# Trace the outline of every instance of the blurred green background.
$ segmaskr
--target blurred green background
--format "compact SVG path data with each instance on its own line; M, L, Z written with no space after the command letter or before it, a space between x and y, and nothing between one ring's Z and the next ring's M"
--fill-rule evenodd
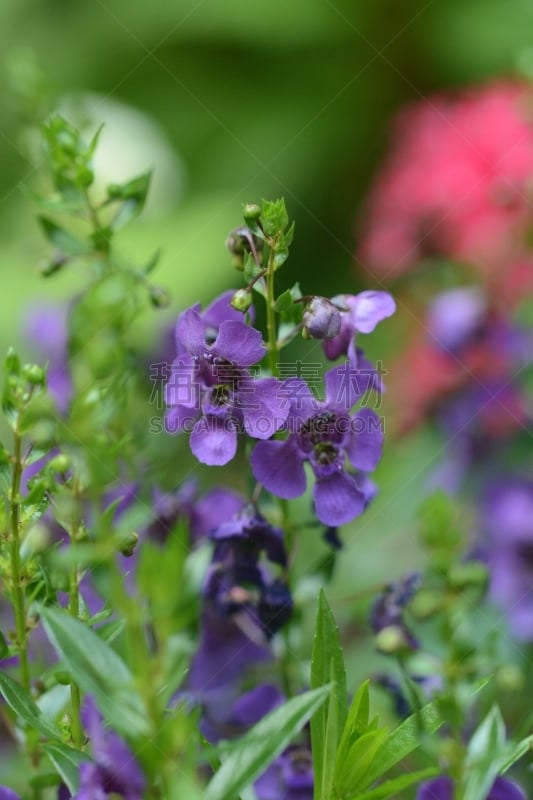
M0 259L1 283L0 352L19 340L24 309L31 301L70 295L80 277L67 271L47 281L39 277L37 267L48 248L36 225L33 205L23 187L37 187L41 161L37 125L52 107L78 119L91 116L93 128L104 121L100 172L104 181L127 178L154 166L154 184L144 215L119 235L122 254L141 264L163 247L156 280L170 288L174 304L159 320L169 319L190 302L208 299L227 286L240 284L223 245L228 231L241 221L240 204L284 195L291 216L296 220L296 237L283 281L301 280L304 290L319 293L354 292L370 284L353 262L357 212L386 147L390 118L401 105L437 90L514 74L533 75L533 0L269 0L263 3L215 0L0 0L0 44L3 98L0 131ZM340 600L413 567L414 512L424 491L422 478L442 455L442 443L427 429L394 447L376 476L382 492L368 513L345 532L350 557L342 559L337 591ZM408 325L400 307L395 321L385 322L368 352L383 357L398 346L393 332ZM352 683L369 664L354 653Z

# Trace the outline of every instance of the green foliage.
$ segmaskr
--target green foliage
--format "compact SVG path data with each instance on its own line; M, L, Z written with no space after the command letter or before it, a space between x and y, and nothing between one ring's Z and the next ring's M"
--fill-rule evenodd
M233 800L245 788L251 784L272 761L280 754L317 710L327 699L332 687L328 685L307 692L289 700L266 716L249 731L227 757L223 759L222 764L206 788L204 800Z
M149 732L149 726L143 702L136 690L131 672L119 655L94 632L83 623L61 610L53 608L42 608L41 613L45 629L56 651L74 679L85 692L93 695L108 722L118 731L127 736L138 736Z

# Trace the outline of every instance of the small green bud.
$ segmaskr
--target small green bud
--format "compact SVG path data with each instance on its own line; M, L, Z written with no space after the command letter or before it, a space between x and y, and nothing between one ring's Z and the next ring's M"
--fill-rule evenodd
M34 364L26 364L23 368L23 375L26 380L33 385L40 386L44 385L45 381L45 370L38 365Z
M448 576L448 580L451 587L455 589L462 590L474 588L485 590L488 582L488 572L486 566L479 562L472 561L467 563L455 564L451 567Z
M238 289L234 294L230 302L231 306L238 311L244 313L249 310L252 304L252 297L251 292L246 289Z
M5 369L8 374L12 376L20 374L20 361L15 351L11 347L7 354L5 361Z
M67 256L62 251L56 250L53 254L51 258L40 265L39 270L43 277L47 277L52 275L59 271L68 261Z
M93 183L94 179L94 172L89 168L85 166L79 168L77 175L77 180L80 185L84 187L89 187Z
M50 470L57 473L62 474L66 473L70 468L71 464L71 460L69 456L65 454L58 454L49 462L48 466Z
M232 257L232 266L239 271L244 271L245 261L243 255L233 254Z
M155 308L163 308L167 307L170 303L171 298L168 292L163 287L156 285L151 285L149 288L149 295L151 303Z
M61 685L68 685L71 681L71 677L67 671L63 669L58 669L54 671L54 677L57 683Z
M392 625L384 628L376 634L375 641L377 650L385 654L400 654L410 650L409 646L403 630L398 626Z
M495 676L498 687L505 691L519 691L524 687L525 681L524 675L521 669L516 664L505 664L498 668Z
M261 209L259 205L255 204L245 204L243 207L243 216L246 223L249 224L257 221L260 217L261 213Z
M425 589L419 591L411 601L410 605L410 609L413 615L418 619L424 620L433 616L441 610L442 606L442 597L439 593Z
M139 540L139 536L136 532L132 532L121 537L117 550L123 555L127 557L131 557L132 556L137 545Z

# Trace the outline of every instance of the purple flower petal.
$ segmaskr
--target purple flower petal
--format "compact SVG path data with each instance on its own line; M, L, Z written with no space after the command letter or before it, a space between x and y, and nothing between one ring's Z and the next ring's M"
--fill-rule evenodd
M264 357L266 349L259 331L241 321L226 321L221 324L218 335L212 349L217 355L230 362L243 367L254 365Z
M264 485L267 490L284 499L292 499L304 493L306 486L306 477L302 458L294 436L290 436L286 441L277 441L259 442L252 452L250 461L254 477Z
M237 450L237 434L234 420L230 418L220 419L212 416L203 417L195 424L190 437L190 448L197 459L202 463L213 466L222 466L232 460Z
M319 520L327 526L338 526L348 523L364 511L366 504L365 494L359 489L355 480L352 476L344 472L340 472L325 478L318 479L315 484L314 491L314 498L316 514Z
M188 355L184 354L173 361L167 383L164 388L164 398L167 406L181 405L189 407L199 408L200 404L200 387L198 377L194 369L192 361Z
M11 789L7 787L0 786L0 800L21 800L20 796Z
M242 381L239 387L239 407L243 414L245 431L251 436L260 439L269 439L283 424L286 420L289 412L289 405L283 393L283 385L276 378L266 378L262 379Z
M364 408L351 418L352 428L351 433L347 435L344 446L349 459L352 466L364 472L370 472L375 469L382 455L383 439L383 433L379 416L372 409Z
M191 432L198 417L198 411L178 405L168 408L165 415L165 431L168 433Z
M328 359L335 360L341 356L347 354L354 335L353 327L351 326L347 313L341 314L341 326L339 334L333 338L323 342L324 351Z
M324 374L326 403L329 407L334 408L349 412L359 398L366 387L362 378L358 371L348 359L341 364L332 368Z
M183 349L190 355L201 355L206 350L205 329L204 323L199 312L199 306L197 305L186 310L179 316L176 328L176 335L178 354Z
M447 776L442 776L421 785L415 800L453 800L454 787L452 779Z
M395 301L388 292L380 291L363 291L351 299L349 303L351 321L356 331L363 333L368 333L372 332L380 321L394 314L396 307Z
M526 800L526 795L518 785L504 778L498 777L492 787L486 800Z
M242 323L242 312L238 311L231 306L230 302L236 290L231 289L223 293L210 303L202 313L202 317L206 325L216 331L224 321L237 321Z
M194 537L208 536L221 524L228 521L244 507L245 502L243 497L236 492L223 488L215 487L209 491L192 506L190 527L191 533Z

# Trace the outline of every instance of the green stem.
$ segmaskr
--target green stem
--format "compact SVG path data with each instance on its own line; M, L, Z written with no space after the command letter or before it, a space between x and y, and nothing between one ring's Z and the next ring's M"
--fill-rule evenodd
M14 438L13 470L11 492L11 528L10 551L12 586L12 601L14 612L17 638L17 642L20 664L21 682L26 691L30 691L30 674L27 647L26 615L25 596L22 586L20 551L20 506L19 497L22 472L22 464L21 453L22 441L17 429L14 430Z
M267 310L268 357L271 374L275 377L279 377L279 364L278 366L279 354L277 341L276 322L276 314L274 306L275 302L274 283L274 264L275 248L271 243L268 260L266 276L267 294L266 302Z
M81 693L79 687L73 679L70 683L71 715L71 732L74 745L79 748L83 747L84 739L84 733L81 718ZM69 612L75 618L79 618L79 599L78 570L75 565L71 570L70 580L69 603Z

